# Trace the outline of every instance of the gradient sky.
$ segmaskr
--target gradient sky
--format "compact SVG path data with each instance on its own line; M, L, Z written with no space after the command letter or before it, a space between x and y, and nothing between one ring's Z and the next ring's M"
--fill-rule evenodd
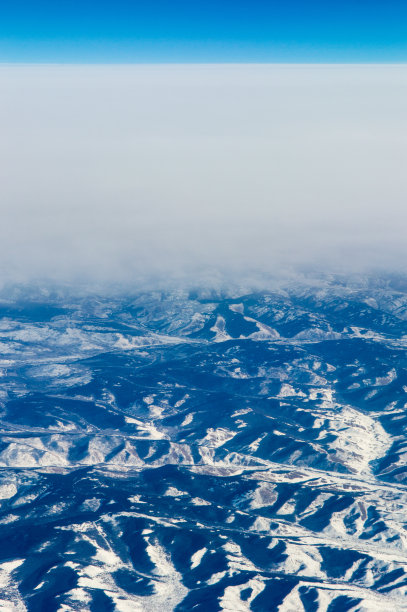
M196 278L196 270L223 269L240 275L244 269L267 272L298 265L325 266L329 269L399 268L406 261L407 123L407 2L274 0L267 2L234 0L117 2L64 0L8 1L0 9L0 280L48 277L57 279L86 277L110 280L183 274Z
M398 63L407 61L407 3L400 0L277 0L262 1L256 0L133 0L93 0L6 0L1 3L0 22L0 62L128 63L139 62L338 62Z

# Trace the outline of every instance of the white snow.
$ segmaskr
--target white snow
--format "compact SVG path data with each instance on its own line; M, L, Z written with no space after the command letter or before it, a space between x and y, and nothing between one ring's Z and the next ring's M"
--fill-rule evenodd
M191 569L195 569L200 563L203 557L207 551L207 548L202 548L194 553L191 557Z

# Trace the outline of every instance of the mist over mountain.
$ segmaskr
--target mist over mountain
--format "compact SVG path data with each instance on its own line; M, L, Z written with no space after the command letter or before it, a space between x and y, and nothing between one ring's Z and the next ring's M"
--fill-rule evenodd
M33 279L123 281L156 276L193 278L210 270L224 274L277 273L300 266L316 266L328 270L400 269L406 254L406 175L407 69L402 65L386 66L364 65L166 65L112 66L2 65L0 69L0 172L2 217L0 250L2 279L29 281Z
M407 611L407 536L406 403L407 381L406 173L407 69L404 65L134 65L130 66L0 65L0 566L0 609L9 612L217 612L340 612Z

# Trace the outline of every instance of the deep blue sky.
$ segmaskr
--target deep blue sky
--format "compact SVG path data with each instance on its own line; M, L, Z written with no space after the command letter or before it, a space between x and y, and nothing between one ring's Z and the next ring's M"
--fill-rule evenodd
M2 0L0 7L0 62L73 62L78 63L169 62L407 62L407 2L403 0L272 0L268 1L254 0L133 0Z

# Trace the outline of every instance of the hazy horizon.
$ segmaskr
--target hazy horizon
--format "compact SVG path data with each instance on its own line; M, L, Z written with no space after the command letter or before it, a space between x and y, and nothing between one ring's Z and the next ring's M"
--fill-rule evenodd
M285 269L309 266L328 271L357 271L374 268L401 270L407 251L405 238L407 178L403 163L407 149L404 132L407 121L407 69L406 65L284 64L61 65L0 65L0 118L3 137L0 150L2 215L0 280L32 280L40 278L64 281L95 279L102 282L129 281L136 276L186 277L218 271L223 274L278 273Z

